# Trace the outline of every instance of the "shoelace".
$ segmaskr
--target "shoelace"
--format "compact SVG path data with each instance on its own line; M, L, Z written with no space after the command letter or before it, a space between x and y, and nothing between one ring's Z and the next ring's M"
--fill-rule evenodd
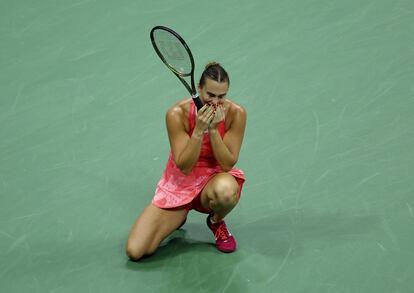
M219 239L224 241L228 239L230 235L230 234L227 229L225 224L224 223L218 227L215 233L215 236L216 240Z

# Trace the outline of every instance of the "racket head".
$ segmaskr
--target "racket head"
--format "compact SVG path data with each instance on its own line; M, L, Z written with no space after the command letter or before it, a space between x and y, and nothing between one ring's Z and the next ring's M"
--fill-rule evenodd
M157 54L166 66L172 71L179 76L184 77L193 76L194 72L194 60L191 51L186 43L182 37L177 33L173 30L167 27L163 26L155 26L150 33L151 42Z

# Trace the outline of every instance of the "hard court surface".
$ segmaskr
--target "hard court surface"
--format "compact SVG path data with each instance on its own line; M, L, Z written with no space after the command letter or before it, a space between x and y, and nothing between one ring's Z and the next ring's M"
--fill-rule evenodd
M408 0L333 1L329 0L225 1L131 1L20 1L2 0L0 7L0 291L5 292L281 292L292 293L357 292L370 293L413 292L414 284L414 85L414 3ZM196 59L196 78L208 61L220 61L231 75L229 98L244 106L248 114L248 124L238 166L245 171L247 179L240 203L227 219L227 224L239 243L239 250L226 256L215 249L212 235L205 225L205 215L191 213L186 225L170 237L153 257L137 263L129 262L123 251L127 235L136 217L150 201L167 159L169 148L165 127L165 112L174 102L188 96L186 90L158 59L149 43L149 30L156 25L167 25L177 30L188 42Z

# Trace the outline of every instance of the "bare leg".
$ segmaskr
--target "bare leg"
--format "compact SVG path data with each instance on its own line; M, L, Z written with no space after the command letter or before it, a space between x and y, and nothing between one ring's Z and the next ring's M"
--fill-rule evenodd
M186 217L188 213L188 211L184 209L178 210L168 210L162 209L150 204L143 211L136 221L130 232L126 247L126 253L130 259L136 261L143 257L143 256L153 254L159 246L162 241L177 228L179 227Z
M237 182L234 177L230 174L224 172L216 175L209 181L203 190L201 194L201 202L203 207L212 209L214 213L213 218L214 221L217 222L221 221L238 203L238 199L237 194L238 194L239 186Z

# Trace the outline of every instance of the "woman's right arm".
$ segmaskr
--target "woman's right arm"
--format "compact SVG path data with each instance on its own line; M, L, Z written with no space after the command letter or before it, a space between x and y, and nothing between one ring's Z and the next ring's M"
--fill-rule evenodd
M213 110L205 105L199 112L197 116L197 121L191 138L185 130L184 123L185 116L182 109L178 106L173 107L166 113L166 120L167 128L171 150L174 161L177 166L184 174L188 175L192 170L198 160L200 154L203 134L208 127L209 124L214 115Z

